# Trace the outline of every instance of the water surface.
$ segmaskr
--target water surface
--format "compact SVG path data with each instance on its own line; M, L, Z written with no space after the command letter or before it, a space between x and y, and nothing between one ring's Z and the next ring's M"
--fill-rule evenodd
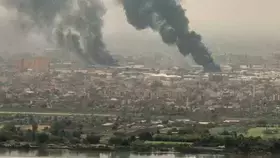
M170 153L163 153L159 154L155 153L145 153L139 154L127 152L115 152L109 153L103 152L105 153L97 152L80 152L76 151L60 150L37 151L30 151L14 150L0 149L0 158L54 158L280 158L280 155L272 155L260 156L252 155L248 156L244 155L235 155L231 154L227 155L203 154L192 154L186 155L188 154Z

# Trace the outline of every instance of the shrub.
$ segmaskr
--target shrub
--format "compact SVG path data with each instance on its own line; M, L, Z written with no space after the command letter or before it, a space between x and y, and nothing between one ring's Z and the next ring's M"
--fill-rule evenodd
M88 137L87 135L86 141L87 139L88 143L93 144L98 144L100 141L100 136L93 135L89 135Z
M139 134L139 139L142 140L150 141L154 139L153 138L152 134L148 132L144 132L144 133Z
M49 135L45 133L38 133L37 135L37 139L38 143L42 143L40 144L45 143L48 141L49 141Z
M64 143L64 139L62 137L51 135L49 138L49 142L52 143Z
M71 140L70 138L70 143L73 144L79 144L80 142L81 141L77 138L72 138Z
M116 136L112 137L109 139L109 144L116 145L121 145L123 141L123 138L121 137L114 137Z

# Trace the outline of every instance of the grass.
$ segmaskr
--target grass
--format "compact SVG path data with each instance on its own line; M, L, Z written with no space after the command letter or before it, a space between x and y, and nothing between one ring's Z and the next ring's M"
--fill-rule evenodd
M280 138L280 128L274 127L267 127L269 128L263 127L257 127L253 128L250 128L248 131L246 136L248 137L252 136L253 137L260 137L264 139L276 138ZM262 133L267 129L272 130L276 130L279 132L275 134L266 134Z
M246 137L260 137L264 139L279 138L280 138L280 128L274 127L267 127L269 128L263 127L255 127L247 129L245 128L247 127L242 127L236 126L238 127L231 126L233 127L218 127L210 129L210 133L214 135L218 135L222 132L226 130L227 131L231 132L233 131L237 132L238 135L241 134ZM264 132L266 129L271 130L277 130L278 132L274 134L265 134Z
M209 130L212 135L218 135L224 131L233 132L237 132L238 134L242 134L244 135L248 129L246 127L238 126L230 126L226 127L216 127Z

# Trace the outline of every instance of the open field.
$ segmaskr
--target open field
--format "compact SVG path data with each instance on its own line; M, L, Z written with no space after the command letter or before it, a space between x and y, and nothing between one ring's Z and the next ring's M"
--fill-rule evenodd
M21 125L23 126L18 126L23 130L32 130L32 125ZM50 126L48 125L38 125L38 129L36 130L41 131L42 131L46 128L50 128Z
M274 127L255 127L251 128L245 127L238 127L230 126L228 127L217 127L210 129L210 133L213 135L218 135L222 133L224 131L232 132L236 132L238 135L241 134L246 137L260 137L264 139L276 138L280 138L280 128ZM267 133L263 132L266 130L273 131L272 133Z
M263 127L257 127L249 129L246 136L251 137L249 136L256 137L260 137L264 139L276 138L280 138L280 128L274 127L267 127L269 128ZM272 134L265 134L264 131L267 130L272 130L277 131L276 133Z
M225 131L232 132L236 132L238 134L244 134L246 133L248 129L247 127L237 126L230 126L226 127L215 127L209 130L212 135L218 135Z

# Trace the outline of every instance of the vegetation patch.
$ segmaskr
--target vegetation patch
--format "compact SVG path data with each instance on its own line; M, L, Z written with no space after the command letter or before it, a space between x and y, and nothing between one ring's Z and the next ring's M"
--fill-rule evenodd
M264 139L279 138L280 138L280 128L274 127L256 127L254 128L250 128L248 131L246 136L249 137L260 137Z
M188 142L176 142L162 141L145 141L145 144L158 145L158 144L173 145L191 145L194 143Z

